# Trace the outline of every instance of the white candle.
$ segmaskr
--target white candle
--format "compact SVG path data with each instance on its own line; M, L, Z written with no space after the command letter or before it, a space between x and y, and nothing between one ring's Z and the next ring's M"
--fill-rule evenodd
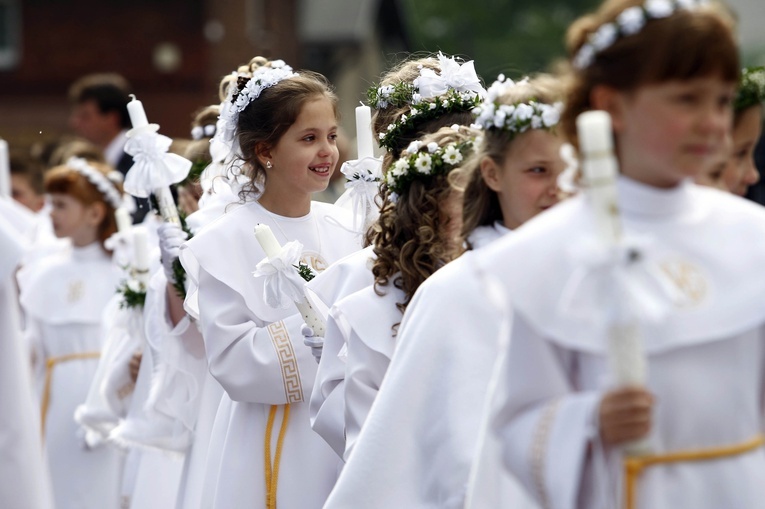
M258 224L255 228L255 236L268 258L278 255L281 250L281 246L275 237L269 226L264 224Z
M8 146L7 141L0 139L0 196L7 197L11 197L11 185L10 170Z
M135 129L148 126L148 122L146 114L141 101L137 100L135 95L131 94L132 100L127 105L128 112L131 120L132 127Z
M134 258L134 268L137 272L148 271L149 267L148 252L148 233L144 226L137 226L133 228Z
M361 159L374 156L373 140L373 136L371 124L371 108L363 104L355 109L356 116L357 158Z
M621 232L621 227L618 215L618 210L616 184L616 178L618 171L617 161L613 152L613 142L610 115L604 111L591 111L581 114L577 119L577 128L580 148L583 158L582 168L589 188L588 193L592 202L596 223L600 238L609 245L615 244L618 240Z
M118 232L125 233L129 231L132 226L132 221L129 212L125 208L121 207L115 210L115 218Z

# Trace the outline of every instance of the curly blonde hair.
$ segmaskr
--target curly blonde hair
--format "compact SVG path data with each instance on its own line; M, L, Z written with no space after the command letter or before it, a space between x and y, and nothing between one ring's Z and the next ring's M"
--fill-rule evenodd
M423 282L441 266L462 254L460 244L448 235L447 228L451 220L444 210L444 204L457 191L451 186L448 174L436 174L429 178L415 180L394 200L386 184L381 185L383 203L378 220L372 228L372 243L376 259L373 264L374 285L377 295L385 294L384 287L391 285L403 291L405 301L397 303L397 308L403 313L415 292ZM477 131L465 127L455 130L448 126L422 138L423 145L434 142L442 147L455 142L463 142L475 137Z

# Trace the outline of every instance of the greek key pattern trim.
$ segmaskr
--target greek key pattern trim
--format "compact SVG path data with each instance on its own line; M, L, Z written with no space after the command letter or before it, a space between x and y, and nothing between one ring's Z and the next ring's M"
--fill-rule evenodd
M541 506L545 509L550 507L546 486L547 486L545 470L546 464L546 460L549 444L549 437L554 420L560 401L561 400L557 399L547 405L542 411L537 428L535 432L530 453L530 458L535 487L540 497Z
M283 321L279 321L266 326L280 362L282 375L287 403L296 403L304 401L302 386L297 359L290 338L289 333Z

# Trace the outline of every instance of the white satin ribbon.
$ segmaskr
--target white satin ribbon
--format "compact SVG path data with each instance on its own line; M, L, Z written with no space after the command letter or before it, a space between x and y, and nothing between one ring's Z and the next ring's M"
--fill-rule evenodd
M273 308L285 309L304 300L304 286L305 282L299 274L297 268L303 248L302 244L298 241L291 241L284 245L278 255L265 258L257 264L256 269L253 273L253 277L264 277L264 299L267 305Z
M167 187L182 180L187 176L192 165L190 161L176 154L168 153L172 140L165 136L152 132L137 135L128 139L124 150L133 157L134 163L125 178L124 190L134 196L146 198L156 189Z
M423 68L417 80L418 92L423 99L429 99L446 94L451 89L460 92L473 92L484 98L486 93L475 71L473 60L460 65L454 58L448 58L439 52L438 58L441 71L440 75L427 68Z
M617 247L606 247L599 243L589 242L579 246L574 255L578 266L564 286L558 306L560 311L569 316L592 323L602 320L604 311L612 317L611 321L626 314L631 315L642 321L655 323L660 321L682 302L682 294L669 277L645 256L652 242L647 238L625 238ZM624 302L614 302L615 295Z
M379 183L382 176L382 158L367 157L359 160L351 160L344 163L340 170L347 179L345 186L346 190L334 204L353 211L353 229L355 233L364 234L379 215L379 206L374 202L379 192Z

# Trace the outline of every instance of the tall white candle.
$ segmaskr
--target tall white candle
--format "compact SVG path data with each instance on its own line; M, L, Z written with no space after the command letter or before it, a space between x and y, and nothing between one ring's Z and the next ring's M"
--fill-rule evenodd
M127 233L132 226L132 221L129 212L125 208L121 207L115 210L115 218L117 226L118 232L123 233Z
M278 255L281 250L281 246L275 237L269 226L264 224L258 224L255 228L255 236L268 258Z
M135 95L131 94L132 101L128 102L127 107L133 129L135 129L148 126L148 120L141 101L137 100Z
M134 252L134 268L138 271L148 271L149 267L148 244L148 233L144 226L136 226L133 230Z
M10 169L8 145L5 140L0 139L0 196L7 197L11 197L11 186Z
M356 119L357 153L357 158L361 159L374 156L372 125L371 122L371 108L362 104L361 106L357 107L355 111Z

